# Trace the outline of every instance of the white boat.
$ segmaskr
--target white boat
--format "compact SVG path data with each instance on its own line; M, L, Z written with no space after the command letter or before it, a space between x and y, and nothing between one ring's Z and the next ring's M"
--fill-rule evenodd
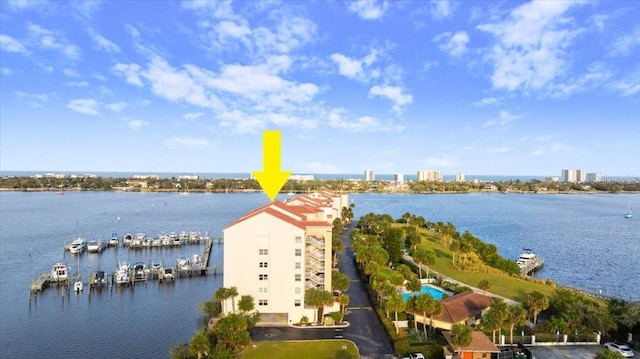
M105 248L105 244L101 241L97 239L95 239L90 241L87 245L87 251L93 253L101 252Z
M162 268L162 273L163 279L175 279L175 271L173 267L164 267L166 268Z
M83 285L82 281L78 278L74 283L74 291L77 293L81 292L83 289Z
M70 247L69 248L70 253L75 254L79 254L83 252L86 248L87 245L85 240L82 238L77 238L72 242Z
M133 236L130 234L126 234L123 238L123 243L125 246L129 246L131 243L133 239Z
M105 285L107 282L106 276L104 271L96 271L93 276L93 284L96 285L100 286L101 285Z
M111 238L109 241L109 246L113 246L115 247L119 246L119 239L118 234L114 232L113 234L112 232Z
M117 284L128 284L130 281L129 274L130 276L130 270L128 262L123 261L118 263L118 267L115 274L115 280Z
M201 258L198 254L194 254L190 259L190 261L191 269L194 270L202 269L202 262Z
M632 218L632 213L630 201L629 203L628 212L625 214L625 218Z
M131 241L129 246L133 249L134 248L141 248L146 240L146 235L143 233L138 233Z
M516 262L519 268L520 268L521 274L528 274L537 270L541 268L543 264L543 259L539 258L533 253L531 249L525 248L521 254Z
M190 268L189 259L186 257L181 257L177 259L177 269L180 270L189 270Z
M55 264L54 265L51 272L50 281L57 282L65 281L69 279L69 275L68 268L66 264L67 263L59 262Z
M145 264L142 262L136 262L133 267L134 276L134 280L138 281L146 279L146 274L147 272Z

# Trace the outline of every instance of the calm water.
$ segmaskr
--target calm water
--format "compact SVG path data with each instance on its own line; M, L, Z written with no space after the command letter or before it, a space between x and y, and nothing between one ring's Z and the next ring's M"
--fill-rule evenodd
M222 276L194 277L161 284L155 282L139 283L132 288L110 288L100 291L85 291L78 295L53 287L29 298L29 282L41 272L48 271L55 262L63 260L86 276L98 266L112 272L117 260L174 262L180 256L203 252L201 246L186 246L176 249L131 251L127 249L109 249L103 253L71 256L63 251L63 244L77 236L109 238L111 232L130 233L144 232L153 236L160 232L195 230L221 236L223 227L246 212L268 202L265 194L191 194L187 196L159 193L69 192L63 196L47 193L12 193L0 192L0 341L0 357L5 358L168 358L170 347L189 340L195 331L203 326L203 315L197 311L198 304L209 299L222 282ZM515 259L523 247L529 247L546 259L545 269L539 274L561 283L618 294L625 298L640 299L640 234L639 217L623 219L629 200L634 208L640 208L640 195L510 195L492 194L449 195L401 195L355 194L350 196L356 205L356 218L368 212L387 213L397 217L406 212L422 215L429 221L452 221L460 231L468 230L487 241L496 244L502 255ZM222 246L214 245L210 263L222 263Z

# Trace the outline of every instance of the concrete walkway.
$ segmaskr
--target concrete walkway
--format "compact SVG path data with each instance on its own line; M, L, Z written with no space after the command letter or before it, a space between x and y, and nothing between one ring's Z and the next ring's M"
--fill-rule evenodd
M460 281L454 279L444 275L430 268L429 267L429 272L441 276L445 280L449 282L455 283L459 285L468 287L477 293L483 294L489 296L503 299L507 304L512 305L516 305L521 303L514 300L483 290ZM427 267L424 265L419 265L414 261L412 257L408 255L404 255L403 258L407 261L421 268L426 271Z

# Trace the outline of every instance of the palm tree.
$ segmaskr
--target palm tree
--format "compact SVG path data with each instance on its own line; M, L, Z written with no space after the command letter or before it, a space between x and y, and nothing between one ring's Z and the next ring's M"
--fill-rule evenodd
M197 355L198 359L202 357L203 353L206 357L210 353L212 348L211 343L208 337L205 328L197 331L195 335L191 339L189 346L189 353Z
M229 298L228 289L224 287L219 287L214 294L215 298L221 302L223 306L223 314L225 315L228 313L226 305L226 299L228 299Z
M316 288L310 288L305 291L305 296L304 300L306 305L313 306L317 308L317 320L314 321L319 322L322 318L324 306L329 305L333 303L333 297L331 293L325 290L321 290Z
M508 306L504 300L500 299L495 299L492 303L485 317L487 317L487 329L491 329L493 333L493 340L495 343L495 330L502 328L505 323L509 310ZM483 321L484 324L484 318Z
M491 288L491 284L488 280L484 279L479 282L478 287L479 289L483 290L484 294L486 294L486 291Z
M229 288L228 287L227 296L231 298L232 302L232 309L235 314L236 309L235 308L235 296L236 298L239 294L237 290L237 287L233 286Z
M510 327L510 343L513 344L513 330L515 326L520 326L525 324L526 320L527 312L522 306L518 305L510 306L508 312L507 311L506 323L508 323Z
M435 254L430 250L426 250L419 248L413 252L413 256L414 260L418 262L419 265L420 279L422 279L421 274L420 265L425 265L427 268L426 272L427 272L426 276L428 279L429 271L429 266L432 266L436 262Z
M461 347L465 347L471 344L473 337L473 333L471 328L463 324L454 324L451 330L451 344L458 347L459 350Z
M549 307L549 301L547 297L542 293L537 291L533 291L528 295L523 304L523 305L529 312L533 314L533 321L534 327L537 323L537 318L539 313Z
M340 303L342 314L343 312L343 317L346 312L346 308L350 301L350 297L349 296L345 294L341 294L338 298L338 302Z
M395 320L394 323L397 335L399 333L398 320L398 311L404 311L406 308L406 303L401 295L397 291L393 291L391 295L387 296L386 303L386 307L390 310L394 311L394 316Z
M412 294L413 296L413 293L420 292L422 287L422 283L421 282L418 278L414 277L410 279L409 280L406 285L406 289L412 292Z
M452 252L452 265L455 265L455 261L456 255L460 250L460 242L457 240L452 240L449 246L449 248Z
M238 308L241 312L245 314L251 311L255 308L254 300L252 296L248 295L242 295L240 299L238 304Z

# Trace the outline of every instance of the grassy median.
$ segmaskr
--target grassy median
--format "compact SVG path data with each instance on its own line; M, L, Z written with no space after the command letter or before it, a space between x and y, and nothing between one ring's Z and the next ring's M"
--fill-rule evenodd
M359 357L358 350L353 342L346 340L320 340L316 341L292 341L270 342L257 342L247 348L241 352L239 357L243 359L254 359L293 358L318 359L355 359Z

